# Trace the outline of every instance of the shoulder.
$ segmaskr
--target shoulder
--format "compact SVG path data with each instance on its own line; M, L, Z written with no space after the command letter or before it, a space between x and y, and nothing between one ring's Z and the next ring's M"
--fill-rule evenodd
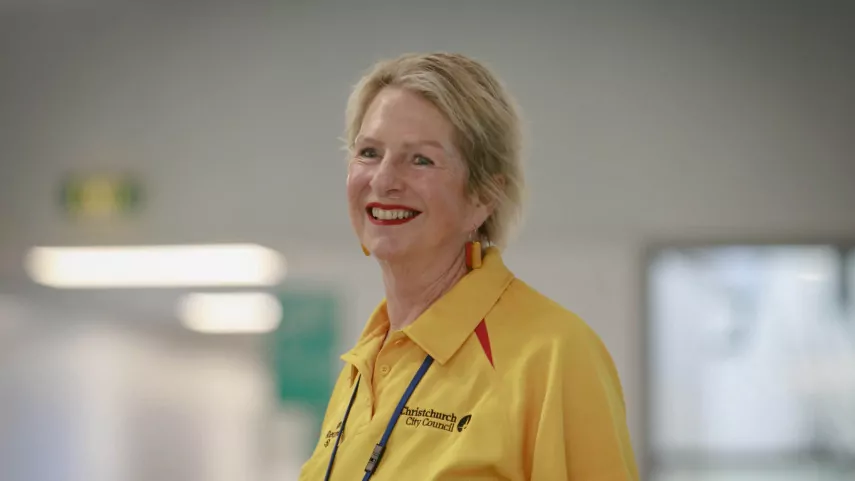
M557 374L565 378L594 376L608 378L619 382L612 358L600 337L588 323L575 313L539 292L520 279L514 279L486 318L488 326L495 335L501 357L508 361L506 365L518 374L540 378Z
M520 279L514 279L498 301L488 316L488 322L498 330L519 338L523 342L520 347L532 347L544 349L561 349L586 346L591 347L602 347L601 339L585 320L569 309L542 294Z
M531 479L638 479L626 421L626 408L619 378L611 357L597 333L578 315L543 295L522 281L515 279L495 306L492 319L488 316L487 321L502 339L501 345L505 363L500 365L498 355L496 365L502 367L500 386L514 424L521 427L518 435L522 448L525 470Z

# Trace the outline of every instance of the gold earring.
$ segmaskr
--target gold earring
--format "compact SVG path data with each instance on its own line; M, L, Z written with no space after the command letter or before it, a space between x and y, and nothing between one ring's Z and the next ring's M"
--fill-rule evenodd
M477 269L481 267L482 263L482 255L481 244L477 239L477 227L469 237L476 240L471 240L466 243L465 248L466 264L469 269Z
M466 243L466 262L467 266L471 269L477 269L481 267L482 263L482 258L481 245L479 241L471 241Z
M361 245L362 249L362 253L363 252L365 256L370 256L370 251L363 245Z

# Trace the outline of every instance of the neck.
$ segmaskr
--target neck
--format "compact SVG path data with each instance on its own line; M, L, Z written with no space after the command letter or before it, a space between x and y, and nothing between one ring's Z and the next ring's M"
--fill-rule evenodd
M412 323L437 300L451 289L468 271L465 261L465 253L463 249L438 256L422 256L404 261L380 262L385 287L387 313L390 323L390 331L400 330Z

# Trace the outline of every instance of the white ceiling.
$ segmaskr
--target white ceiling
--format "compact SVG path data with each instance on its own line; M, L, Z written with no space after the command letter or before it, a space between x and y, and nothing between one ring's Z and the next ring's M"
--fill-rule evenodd
M324 243L348 246L352 241L344 206L344 168L338 141L348 89L374 59L413 50L444 49L469 53L491 63L517 96L527 120L530 205L523 241L610 237L842 235L855 232L851 214L855 205L855 56L851 56L854 34L845 11L764 2L684 2L666 7L632 2L487 2L320 2L215 6L201 2L131 8L127 1L96 9L0 13L0 96L0 273L18 263L23 248L35 244L135 243L252 240L287 251L289 246ZM65 221L56 199L61 176L69 171L129 169L145 182L146 204L141 217L104 225L83 225Z

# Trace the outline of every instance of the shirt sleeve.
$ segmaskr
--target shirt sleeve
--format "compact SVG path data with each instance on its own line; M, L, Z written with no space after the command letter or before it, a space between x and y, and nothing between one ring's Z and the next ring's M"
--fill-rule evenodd
M531 481L639 481L638 473L626 422L625 407L620 381L612 359L599 337L586 327L570 340L556 340L547 353L545 388L539 389L538 412L530 413L527 453Z

